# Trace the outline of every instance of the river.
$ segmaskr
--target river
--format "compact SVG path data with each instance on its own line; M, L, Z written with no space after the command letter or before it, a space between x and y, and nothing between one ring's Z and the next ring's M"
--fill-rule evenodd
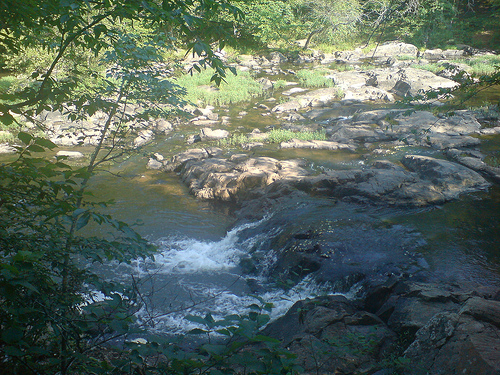
M109 277L116 278L134 276L143 280L142 292L145 305L137 317L153 331L163 333L183 333L197 325L183 318L188 314L203 315L210 312L215 318L245 312L248 305L256 302L255 295L274 304L273 318L280 316L297 300L321 294L354 293L363 276L381 273L405 274L418 279L491 285L499 285L500 261L500 188L494 187L487 192L465 195L460 200L433 207L407 209L358 205L322 198L290 199L277 206L262 219L255 221L238 220L231 205L197 201L174 173L145 170L146 158L135 156L112 167L111 171L120 173L119 177L112 174L102 174L94 180L91 188L102 199L115 199L115 204L108 210L114 217L129 222L140 221L139 232L159 247L154 261L138 261L131 266L109 267ZM284 252L288 252L296 246L308 247L307 241L294 243L297 233L317 233L313 242L329 249L330 253L319 272L295 279L285 272L286 265L278 261ZM350 169L364 165L367 161L366 155L340 151L278 150L273 146L266 146L253 153L281 158L306 158L314 169ZM200 128L187 128L161 140L156 139L148 151L171 155L183 148L185 137ZM256 127L263 129L273 123L272 118L259 123L261 117L252 104L231 111L247 110L250 114L244 119L231 125L230 131L248 131ZM498 136L484 142L482 146L484 152L496 152L499 142ZM409 150L403 148L391 156L396 159ZM420 153L433 153L421 149Z

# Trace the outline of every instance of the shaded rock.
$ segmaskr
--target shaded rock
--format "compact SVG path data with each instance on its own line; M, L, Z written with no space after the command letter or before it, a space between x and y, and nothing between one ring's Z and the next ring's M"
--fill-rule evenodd
M223 150L216 148L207 149L191 149L181 153L174 155L168 163L166 163L165 170L179 172L182 167L187 161L194 160L200 160L212 157L215 157L221 154Z
M306 372L313 372L323 374L343 373L347 374L358 372L363 369L369 373L378 367L378 362L395 340L395 335L375 316L366 312L360 311L349 301L344 296L336 295L304 301L300 301L293 305L286 315L272 323L264 330L264 334L281 339L288 350L297 355L297 360Z
M484 190L491 185L482 176L468 168L462 166L458 164L447 161L424 156L412 155L406 155L401 163L411 170L414 171L423 179L431 181L435 188L439 187L443 196L446 200L456 198L463 193L473 191Z
M500 328L500 301L488 300L478 297L473 297L468 300L460 311L461 314L465 314L469 315L473 317L477 320L490 323L499 328ZM500 353L499 358L500 360Z
M471 68L465 64L456 63L444 62L439 65L444 69L436 73L439 76L452 80L459 82L463 82L470 81L473 77L467 71Z
M465 153L461 150L451 149L446 153L459 163L496 181L500 183L500 168L491 166L487 164L480 158L476 156L471 156L467 153Z

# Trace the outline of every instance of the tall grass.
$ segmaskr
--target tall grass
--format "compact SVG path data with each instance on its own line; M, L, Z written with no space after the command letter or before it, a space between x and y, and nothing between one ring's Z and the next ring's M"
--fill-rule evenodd
M226 82L221 83L220 87L216 87L209 81L214 73L210 70L204 70L199 73L197 72L192 75L185 74L177 79L176 83L185 88L187 92L184 99L198 105L221 105L241 102L250 100L251 98L262 94L263 92L261 85L253 79L248 72L239 72L236 76L229 72L227 73Z
M302 69L297 72L297 76L300 82L303 87L313 88L322 87L330 87L334 86L333 80L325 77L328 71L320 69Z
M458 63L464 64L470 67L466 70L470 73L474 75L479 76L491 75L498 71L500 66L500 56L496 55L488 55L484 56L480 56L464 59L454 60ZM438 63L430 63L426 64L413 64L412 67L414 68L431 71L431 72L436 73L443 70L443 66Z
M299 132L295 132L290 130L282 129L272 129L268 134L268 138L267 138L270 143L279 143L288 141L293 139L306 140L326 140L326 135L325 131L321 131L311 132L307 131Z

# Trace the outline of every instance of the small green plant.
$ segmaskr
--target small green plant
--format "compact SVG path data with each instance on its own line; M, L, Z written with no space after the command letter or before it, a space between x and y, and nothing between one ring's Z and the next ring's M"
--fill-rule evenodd
M299 132L295 132L290 130L282 129L272 129L268 134L268 141L271 143L279 143L288 141L292 139L307 140L326 140L326 135L325 131L321 131L311 132L307 131Z
M0 143L9 143L14 141L15 139L14 135L8 131L0 130Z
M397 58L397 60L402 61L407 61L416 60L416 57L412 55L398 55Z
M273 85L274 89L282 89L282 88L286 87L287 83L285 80L277 80Z
M325 78L325 74L329 71L318 69L302 69L297 72L297 76L300 82L303 87L330 87L334 86L333 80L326 77Z
M431 72L436 73L444 69L443 68L443 67L437 63L429 63L427 64L412 64L411 67L417 69L426 70Z
M248 142L249 140L247 136L243 134L236 134L232 136L232 137L219 140L217 144L221 147L224 147L239 146Z

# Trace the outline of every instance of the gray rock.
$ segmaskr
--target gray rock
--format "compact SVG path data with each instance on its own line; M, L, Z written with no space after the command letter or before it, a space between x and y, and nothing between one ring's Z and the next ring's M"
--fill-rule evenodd
M202 128L200 136L203 139L215 140L227 138L229 136L229 132L225 130L221 129Z
M289 96L299 93L301 93L309 90L306 89L297 87L294 87L294 88L287 90L283 92L282 91L282 95Z
M186 143L190 145L196 143L201 142L202 140L201 136L199 134L195 134L193 135L189 135L186 140Z
M144 145L153 139L154 135L153 131L148 129L147 130L143 130L139 132L138 136L133 140L134 147L140 147Z
M337 142L329 141L311 140L309 141L305 140L293 139L286 142L281 142L280 147L284 149L291 148L319 149L330 150L337 150L341 149L346 150L355 151L355 147L353 145L345 144L341 144Z
M402 159L402 164L419 175L419 177L432 183L434 189L439 189L445 200L454 199L463 193L487 189L491 185L481 175L474 171L461 165L444 160L436 159L429 157L417 155L407 155Z
M389 41L391 42L386 42L379 46L374 50L367 53L367 56L372 57L370 56L377 57L395 57L404 55L407 56L412 56L417 57L418 52L418 48L414 45L400 42L396 41Z
M65 157L69 159L79 159L84 158L84 154L80 152L76 151L72 151L62 150L56 153L56 156L61 157Z

